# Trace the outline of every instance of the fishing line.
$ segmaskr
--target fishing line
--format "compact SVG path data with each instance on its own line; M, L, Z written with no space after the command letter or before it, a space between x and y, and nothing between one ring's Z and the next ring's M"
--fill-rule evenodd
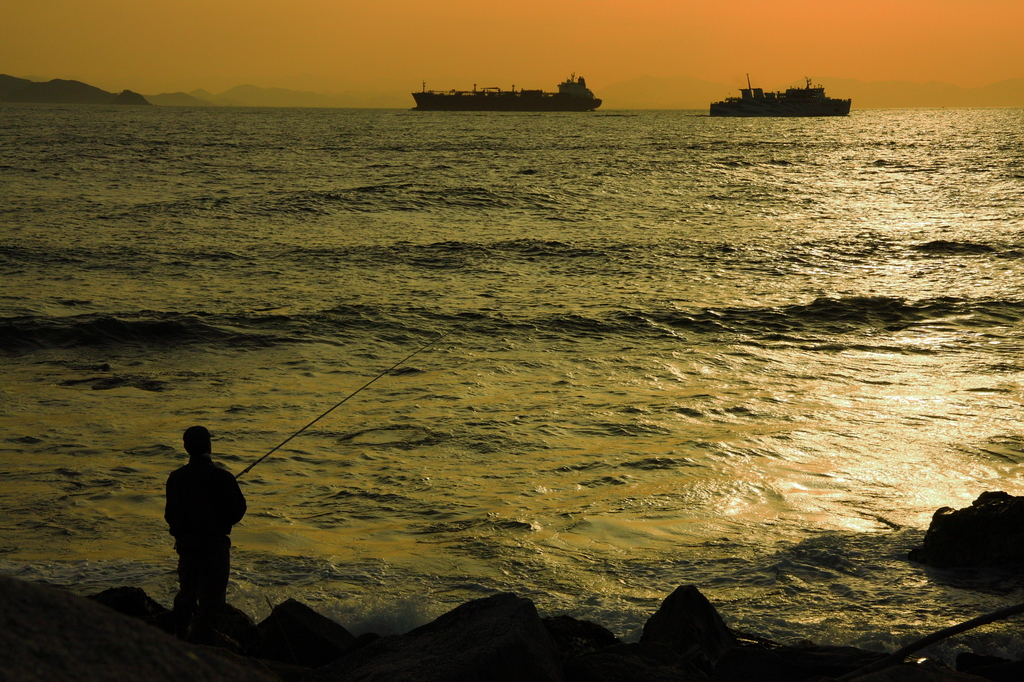
M431 340L397 362L351 393L301 428L243 470L235 476L236 481L265 459L320 420L353 397L387 374L413 357L434 345L452 333L453 329Z

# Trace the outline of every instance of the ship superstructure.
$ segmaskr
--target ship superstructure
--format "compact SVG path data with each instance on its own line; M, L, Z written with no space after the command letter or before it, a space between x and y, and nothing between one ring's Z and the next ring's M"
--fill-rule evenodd
M751 87L748 74L748 88L740 90L742 97L729 97L722 101L710 104L710 116L757 117L783 117L844 116L849 114L851 103L850 99L827 98L822 85L812 85L811 79L807 77L805 88L789 88L784 92L765 92L760 88Z
M517 91L514 86L509 92L498 87L474 88L470 91L428 91L424 82L422 91L411 93L416 102L415 110L450 111L591 111L601 106L601 102L586 85L585 79L574 74L559 85L556 93L539 90L521 89Z

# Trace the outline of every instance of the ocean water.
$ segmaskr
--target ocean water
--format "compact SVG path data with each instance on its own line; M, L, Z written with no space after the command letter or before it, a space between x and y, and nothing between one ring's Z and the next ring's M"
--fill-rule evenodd
M180 432L195 423L212 430L215 458L236 473L372 379L376 380L242 477L250 511L236 530L229 600L258 619L285 597L300 599L356 631L403 632L467 600L507 590L532 598L542 613L592 619L630 641L675 586L695 583L733 627L789 643L801 639L885 649L1024 598L1024 578L1014 572L941 571L908 562L936 508L965 506L986 489L1023 494L1021 417L1024 329L1024 109L864 110L839 119L711 119L705 112L603 111L583 115L314 110L4 106L0 122L0 572L89 592L131 583L168 605L175 591L175 558L162 516L165 476L185 461ZM965 650L1019 657L1024 647L1016 626L998 623L931 650L941 657Z

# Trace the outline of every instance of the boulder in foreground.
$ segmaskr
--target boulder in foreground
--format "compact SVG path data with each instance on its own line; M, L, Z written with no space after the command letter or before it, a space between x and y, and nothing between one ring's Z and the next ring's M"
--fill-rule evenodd
M261 637L260 657L312 668L323 666L337 659L356 643L356 638L340 624L318 613L306 605L294 599L289 599L274 608L271 614L258 626Z
M566 682L708 682L709 677L684 657L665 644L651 642L618 644L604 648L590 654L578 657L565 663Z
M710 672L718 661L737 644L736 638L728 628L715 608L694 585L685 585L677 588L665 599L657 612L651 616L644 626L640 643L658 643L667 646L679 655L694 662L700 669Z
M531 600L507 592L465 603L427 624L402 635L382 637L320 669L317 675L317 682L552 682L562 682L564 678L558 648L546 630Z
M1024 663L965 653L957 659L958 672L924 658L916 664L897 664L866 676L860 672L869 664L896 662L884 654L849 647L802 645L784 646L752 635L735 636L695 586L679 587L647 622L641 642L624 644L600 625L563 616L540 619L531 600L504 593L465 603L426 625L402 635L374 639L373 634L354 638L341 626L292 599L280 605L258 628L246 614L230 607L219 625L225 634L209 646L189 645L158 629L170 613L136 588L113 588L88 599L54 588L0 576L0 678L5 682L96 682L112 680L235 682L822 682L849 677L868 682L1020 682ZM265 658L275 646L287 649L288 663ZM317 668L316 660L335 660Z
M877 672L855 678L855 682L992 682L985 678L966 673L958 672L933 663L917 664L906 663L886 668Z
M983 492L969 507L957 510L945 506L934 513L922 547L911 550L909 560L941 568L1024 565L1024 497L1013 496L1003 492Z
M205 648L186 644L158 629L139 625L139 621L119 613L103 605L59 589L0 576L0 671L5 682L95 682L115 680L143 680L151 682L274 682L277 678L250 667L242 667Z
M714 682L801 682L805 680L812 680L837 678L855 671L884 658L885 654L844 646L822 646L811 644L771 648L760 645L738 647L726 653L715 667Z

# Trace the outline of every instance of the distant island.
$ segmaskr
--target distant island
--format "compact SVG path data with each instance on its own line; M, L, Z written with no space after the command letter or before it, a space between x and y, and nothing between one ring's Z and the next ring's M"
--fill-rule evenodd
M252 85L239 85L217 95L201 89L190 92L177 92L144 95L128 90L115 94L76 80L56 79L44 82L0 74L0 103L98 104L102 105L121 104L197 107L223 106L260 107L347 108L411 108L413 104L407 92L349 92L334 94L325 94L277 88L263 88Z
M127 89L117 93L112 93L79 81L56 79L45 82L38 82L6 75L0 75L0 102L23 103L76 104L133 105L149 106L150 102L142 95Z
M408 91L351 91L327 94L278 88L264 88L249 84L236 86L218 94L199 89L192 91L142 95L128 90L115 94L79 81L58 79L42 82L0 74L0 102L79 104L124 104L195 107L226 106L262 107L352 108L410 109L416 105ZM982 87L967 88L943 83L875 82L823 77L814 80L842 98L852 98L856 109L938 107L1024 107L1024 78L1005 80ZM602 109L664 109L707 110L709 103L734 94L740 83L719 83L681 76L660 78L644 76L639 78L594 88L595 95L603 100ZM788 84L764 84L773 88L800 86L801 81Z

